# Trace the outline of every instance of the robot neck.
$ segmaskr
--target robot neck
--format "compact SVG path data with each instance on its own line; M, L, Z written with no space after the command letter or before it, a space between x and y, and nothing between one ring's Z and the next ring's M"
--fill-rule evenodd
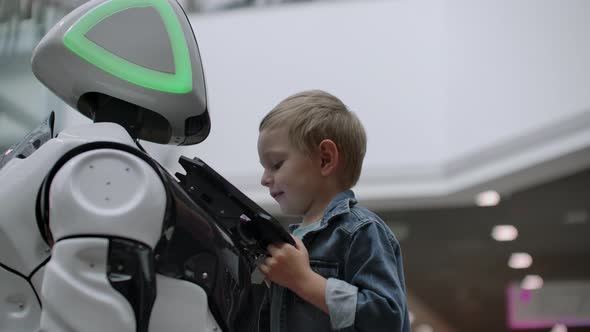
M95 122L110 122L119 124L124 128L134 140L141 139L159 143L167 143L170 137L171 131L169 123L164 117L154 112L134 104L106 95L98 93L88 93L81 97L78 103L78 109L81 113L90 118Z

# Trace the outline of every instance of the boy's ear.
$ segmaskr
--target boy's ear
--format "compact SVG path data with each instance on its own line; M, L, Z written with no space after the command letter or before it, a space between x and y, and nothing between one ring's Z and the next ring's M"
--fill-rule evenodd
M326 176L334 173L338 165L339 161L339 152L337 146L334 141L329 139L325 139L319 143L319 153L321 169L322 175Z

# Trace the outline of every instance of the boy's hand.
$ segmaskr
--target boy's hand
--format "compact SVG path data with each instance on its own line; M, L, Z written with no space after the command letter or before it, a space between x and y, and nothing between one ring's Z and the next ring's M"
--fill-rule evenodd
M266 258L263 263L259 265L259 269L264 273L267 279L281 286L289 289L298 295L306 301L317 307L325 313L329 313L325 298L327 280L323 277L312 270L310 266L308 252L301 240L293 236L296 246L285 243L278 245L270 245L266 248L271 256Z
M259 265L259 269L264 273L267 279L280 285L296 292L301 285L304 285L313 272L310 267L308 252L301 240L297 237L293 237L296 247L286 243L276 244L271 244L266 248L270 256L265 259L263 263Z

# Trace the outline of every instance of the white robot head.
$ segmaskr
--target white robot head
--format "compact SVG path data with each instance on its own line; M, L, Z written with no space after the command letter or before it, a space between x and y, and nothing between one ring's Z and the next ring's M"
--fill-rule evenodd
M33 72L40 81L68 104L96 122L115 122L125 127L132 137L163 144L184 145L198 144L208 136L210 128L204 77L200 55L193 31L184 11L175 0L92 0L73 11L51 29L34 50L32 61Z

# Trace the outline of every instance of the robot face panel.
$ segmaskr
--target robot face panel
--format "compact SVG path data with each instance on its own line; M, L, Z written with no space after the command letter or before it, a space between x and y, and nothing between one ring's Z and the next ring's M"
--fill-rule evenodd
M83 31L70 31L66 36L66 46L75 52L83 53L99 46L110 51L117 56L107 54L102 58L98 58L98 65L104 66L107 72L111 66L114 75L121 75L121 78L136 81L138 85L152 86L157 90L173 92L189 92L192 88L192 83L190 79L190 62L183 38L178 38L173 41L169 40L166 27L154 7L135 7L112 15L100 21L84 34ZM159 46L154 43L144 45L143 52L137 52L134 48L134 43L122 42L142 34L152 36L153 39L162 41ZM159 76L172 82L168 84L147 79L143 81L141 76ZM173 45L177 50L179 65L183 70L177 73L172 49ZM113 34L123 34L127 36L120 39L108 38ZM129 26L125 23L129 20L136 21L141 24ZM124 68L117 70L115 66L128 67L129 71ZM138 71L133 71L134 65L139 65ZM90 20L95 20L101 16L94 17L89 16ZM93 54L86 55L91 59ZM128 63L119 59L126 59ZM141 73L142 67L146 69ZM168 46L165 41L169 41ZM173 74L169 76L164 74Z
M173 9L164 1L127 0L106 2L82 16L64 35L64 44L68 49L87 61L114 76L136 85L158 91L181 94L190 92L192 88L191 66L189 52L181 26ZM139 38L147 41L135 41Z
M64 17L40 42L33 54L33 71L39 80L71 106L97 122L115 122L124 126L134 137L165 144L186 145L198 143L207 137L210 127L204 77L199 50L190 24L184 12L175 0L91 0Z

